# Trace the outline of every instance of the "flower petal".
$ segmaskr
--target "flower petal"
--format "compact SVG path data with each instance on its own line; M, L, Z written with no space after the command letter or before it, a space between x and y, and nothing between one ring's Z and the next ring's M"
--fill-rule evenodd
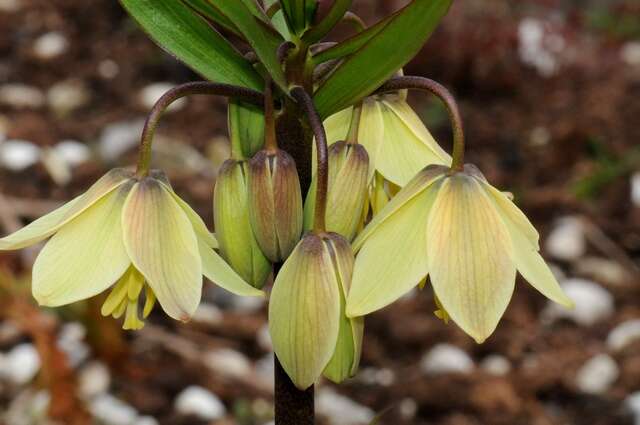
M123 214L124 244L133 264L143 274L166 313L171 317L178 320L188 320L195 311L201 298L202 278L202 264L196 234L190 221L186 214L170 193L159 181L146 177L134 186L125 203Z
M527 239L532 247L537 251L539 250L539 234L535 228L519 208L508 198L506 194L496 189L485 181L480 180L481 186L485 188L495 203L498 212L516 228L520 234Z
M382 146L385 142L384 137L384 122L379 101L372 97L363 99L361 114L358 129L358 143L365 147L369 156L369 182L372 179L378 164L378 159Z
M384 139L381 145L378 156L375 160L375 167L386 179L400 186L404 186L423 168L432 164L447 165L447 161L434 151L430 143L419 138L393 110L388 101L384 101L381 105L384 128Z
M474 178L460 173L445 179L433 207L428 226L429 238L427 245L429 270L433 288L440 301L453 320L479 343L485 340L495 329L508 304L514 290L516 269L511 259L512 245L508 230L487 195Z
M333 355L338 337L340 308L340 291L330 257L320 237L311 234L302 239L282 267L274 284L269 305L269 326L275 352L284 369L298 388L306 389L316 381Z
M386 98L384 104L394 112L397 116L415 135L423 144L431 150L436 157L440 160L439 164L449 166L452 160L451 156L438 144L420 118L409 104L401 97L395 98Z
M408 203L417 196L423 193L431 185L441 178L448 172L448 168L434 165L426 167L422 170L375 215L371 221L358 236L353 243L353 249L355 253L360 249L369 236L375 232L379 226L389 219Z
M0 239L0 250L13 250L20 249L38 242L52 235L64 225L91 206L97 201L118 187L129 179L133 175L129 171L122 169L114 169L107 173L95 183L83 194L75 198L69 202L48 214L34 221L23 228L4 238Z
M105 290L123 275L131 263L124 247L121 223L121 211L131 185L127 185L103 197L57 232L41 251L35 262L33 269L33 284L32 288L34 297L40 304L50 306L60 306L93 296Z
M427 274L427 226L429 214L437 193L437 187L431 187L406 203L376 229L365 242L356 258L352 282L347 301L347 315L351 317L364 315L384 307L396 300L418 284Z
M218 243L215 237L208 229L201 217L192 209L190 205L183 200L171 190L169 190L175 200L185 213L193 227L199 240L201 240L208 246L212 248L218 248Z
M237 295L244 296L264 296L264 292L255 288L246 282L211 248L200 241L199 248L202 261L203 273L207 278L217 285Z
M353 107L349 107L328 117L324 122L324 126L328 143L330 145L338 141L345 140L349 131L352 119Z

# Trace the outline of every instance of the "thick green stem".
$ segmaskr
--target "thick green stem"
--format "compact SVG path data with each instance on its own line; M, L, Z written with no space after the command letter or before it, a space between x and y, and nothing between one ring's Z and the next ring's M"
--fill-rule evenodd
M298 103L306 115L310 126L314 134L317 153L316 190L316 200L314 216L314 231L323 232L326 230L325 221L327 202L328 180L328 150L326 134L321 118L316 110L311 97L302 87L294 87L291 91L291 95Z
M150 167L152 152L152 143L155 132L161 117L166 109L174 102L183 97L191 95L217 95L236 98L258 106L262 106L264 102L264 97L262 93L251 89L226 84L206 82L191 82L176 87L166 92L153 106L146 120L141 137L138 162L137 167L137 175L141 177L148 175Z
M393 78L387 81L383 86L378 89L376 93L380 93L396 91L407 89L413 89L430 92L443 101L449 115L453 131L453 146L451 170L456 171L462 171L464 164L465 140L462 120L460 114L455 98L446 88L437 82L427 78L415 76L404 76Z

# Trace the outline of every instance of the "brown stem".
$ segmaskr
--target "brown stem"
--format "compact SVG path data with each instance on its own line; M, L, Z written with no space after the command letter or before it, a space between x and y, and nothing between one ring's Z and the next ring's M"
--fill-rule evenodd
M165 93L153 106L146 120L141 137L141 142L137 167L137 172L138 176L147 176L150 167L152 148L152 142L156 128L163 113L173 102L183 97L191 95L218 95L240 99L246 102L260 106L264 105L264 97L262 93L251 89L227 84L207 82L192 82L177 86Z
M427 78L416 76L401 76L390 79L375 92L380 93L409 89L415 89L429 92L433 94L443 101L450 118L453 131L453 148L451 169L455 171L462 171L464 164L464 159L465 143L463 125L457 103L454 97L444 86L433 80Z
M315 137L317 154L316 193L316 200L314 218L314 231L323 232L326 230L325 221L327 202L328 178L328 150L326 134L320 117L314 106L311 96L301 87L293 87L290 92L292 96L298 103L305 113Z
M275 153L278 147L276 137L275 118L273 98L272 83L269 78L265 86L264 99L264 107L265 127L264 131L265 143L265 149L271 153Z

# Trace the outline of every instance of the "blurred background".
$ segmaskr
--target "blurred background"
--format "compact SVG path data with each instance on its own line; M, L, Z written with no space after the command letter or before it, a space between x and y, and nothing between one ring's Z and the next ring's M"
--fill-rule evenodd
M368 318L361 372L339 388L324 382L317 388L317 409L323 425L367 425L377 413L389 408L379 423L449 425L504 424L640 425L640 2L636 0L457 0L435 34L405 72L439 79L458 96L466 126L469 161L477 164L497 187L511 191L541 233L543 252L577 306L573 311L558 310L520 279L509 309L493 337L479 346L454 326L437 320L431 290L418 291ZM0 254L0 423L11 425L50 424L154 425L207 424L263 425L272 420L272 360L263 301L234 298L208 284L199 312L191 323L179 326L156 312L141 332L124 333L118 322L99 318L100 299L55 310L38 309L30 296L29 269L36 250ZM0 234L5 235L80 193L110 168L132 164L144 117L155 100L168 88L198 77L151 43L113 0L0 0ZM225 102L217 98L194 97L176 105L164 118L154 144L156 164L168 171L176 191L212 224L211 198L217 169L228 154ZM439 141L449 149L450 131L443 107L425 94L412 94L410 100ZM370 24L401 6L403 1L355 0L355 10ZM347 24L336 33L349 34Z

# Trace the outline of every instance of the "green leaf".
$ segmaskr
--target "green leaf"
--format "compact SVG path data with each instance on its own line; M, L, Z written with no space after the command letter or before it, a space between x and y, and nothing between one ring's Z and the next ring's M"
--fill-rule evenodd
M208 0L181 0L186 4L203 16L224 28L225 29L237 35L241 36L240 32L230 20L210 4Z
M281 8L273 14L271 19L271 23L282 36L286 40L291 40L291 34L289 30L288 25L285 18L284 13ZM265 8L268 10L271 6L280 0L265 0Z
M234 23L241 32L252 47L256 54L271 76L274 82L283 89L288 91L285 77L280 63L277 56L277 50L280 44L284 41L278 32L261 20L255 17L243 1L215 0L209 0L218 10Z
M285 15L285 19L286 19L292 32L297 34L301 34L304 30L306 26L305 5L305 0L281 0L282 9Z
M243 86L259 90L264 89L262 79L247 60L224 38L212 28L200 17L195 14L186 6L180 2L145 0L120 0L122 5L155 42L169 53L209 80L218 82Z
M314 43L322 39L344 16L349 9L352 3L352 0L335 0L329 11L320 23L307 31L303 37L304 41L310 44Z
M320 114L324 118L355 103L375 90L416 55L433 31L440 20L447 12L452 0L414 0L402 10L396 13L382 29L353 54L347 58L319 88L314 96L314 100Z
M337 59L347 56L355 52L362 47L382 30L393 19L395 15L390 15L390 16L382 20L374 25L359 33L325 50L321 51L313 56L313 60L316 65L330 60Z
M259 150L263 147L264 141L264 116L261 109L253 105L250 105L231 99L229 103L228 112L228 124L231 143L233 147L239 147L243 158L251 158Z

